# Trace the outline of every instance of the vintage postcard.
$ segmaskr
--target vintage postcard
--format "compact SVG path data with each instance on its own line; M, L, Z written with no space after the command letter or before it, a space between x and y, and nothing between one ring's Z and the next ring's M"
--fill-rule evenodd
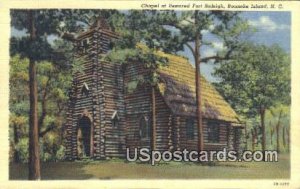
M56 1L4 1L0 3L1 14L0 23L2 32L0 53L1 71L1 117L2 123L1 144L1 188L189 188L300 188L299 146L299 118L297 114L300 96L298 71L300 19L300 2L264 1L77 1Z

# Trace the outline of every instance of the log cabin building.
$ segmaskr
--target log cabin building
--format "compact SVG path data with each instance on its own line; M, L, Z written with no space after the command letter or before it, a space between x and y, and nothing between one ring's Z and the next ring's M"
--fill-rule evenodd
M74 41L77 56L85 60L83 73L78 73L74 75L65 128L65 143L66 149L65 153L68 160L80 159L85 157L95 159L104 159L116 157L122 158L126 157L126 148L132 149L146 147L157 151L190 150L197 150L198 131L196 120L195 75L195 70L186 58L161 52L157 55L168 58L169 64L158 69L159 77L159 83L155 86L146 83L142 84L136 82L138 77L148 78L151 72L143 64L136 62L129 62L125 65L104 61L100 57L109 51L109 41L117 36L101 18L88 30L78 35ZM223 148L239 150L242 127L236 113L211 84L201 77L201 89L203 120L204 146L205 150L223 150ZM128 90L134 86L134 90Z

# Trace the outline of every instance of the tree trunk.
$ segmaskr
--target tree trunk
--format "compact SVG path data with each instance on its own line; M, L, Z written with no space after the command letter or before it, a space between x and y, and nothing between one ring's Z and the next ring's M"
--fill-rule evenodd
M282 112L282 111L281 109L278 120L276 127L276 134L277 148L277 153L280 153L280 144L279 137L280 139L279 135L280 129L280 124Z
M262 151L265 151L266 149L266 140L265 125L265 108L263 107L261 107L260 110L261 126L262 132Z
M195 62L195 75L196 95L196 115L197 119L198 137L198 150L200 151L204 150L203 128L202 121L201 102L201 84L200 65L200 41L201 35L200 31L196 31L195 42L195 52L194 56ZM197 18L198 12L196 9L195 14L195 25L197 28L198 24L198 20Z
M156 150L156 103L155 92L155 88L156 87L152 86L152 95L151 93L152 99L152 141L151 139L152 143L151 145L152 149L152 150Z
M17 124L15 124L13 125L14 133L14 146L16 146L19 142L19 135L18 128ZM19 157L19 153L15 148L14 153L14 161L15 163L19 162L20 158Z
M29 180L38 180L41 178L40 171L39 147L38 118L38 101L37 96L38 98L37 89L37 84L36 65L34 60L33 57L30 57L29 64L29 77L30 99L30 104L29 125L29 176ZM33 11L29 11L29 27L31 44L35 40L36 36L35 37L34 15Z
M286 144L285 131L286 128L284 126L282 129L282 134L283 146L285 149Z
M254 129L254 138L255 142L254 142L257 148L258 144L258 129L256 126Z
M248 140L247 142L248 138L247 127L247 124L245 124L245 149L248 150Z
M279 135L279 124L277 124L276 127L276 134L277 148L277 152L279 153L280 152L280 148Z
M270 142L273 147L273 136L274 132L273 128L270 128ZM268 125L271 127L271 124Z
M255 133L254 129L251 130L252 140L252 151L256 150L255 149Z
M47 114L47 94L46 89L45 89L42 96L41 106L42 112L40 117L38 121L39 129L38 134L39 132L39 136L41 132L41 127L42 127Z
M290 152L290 127L287 127L287 144L288 152Z

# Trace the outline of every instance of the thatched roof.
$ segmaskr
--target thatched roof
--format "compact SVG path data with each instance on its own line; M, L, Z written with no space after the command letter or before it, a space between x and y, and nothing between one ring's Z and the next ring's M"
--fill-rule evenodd
M187 59L179 56L172 55L159 52L159 55L169 58L169 65L159 68L160 78L159 89L166 103L170 108L173 113L177 115L192 116L196 116L196 110L195 87L195 67L194 69ZM239 122L237 114L235 112L214 87L201 75L201 84L202 110L204 118L221 120L231 122Z

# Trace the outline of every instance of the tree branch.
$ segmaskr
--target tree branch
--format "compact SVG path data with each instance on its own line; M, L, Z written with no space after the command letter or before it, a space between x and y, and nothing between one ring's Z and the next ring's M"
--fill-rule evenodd
M195 59L195 52L191 45L187 42L186 44L185 42L185 44L189 49L192 53Z
M231 56L231 55L238 46L239 45L237 45L233 46L230 50L228 50L224 56L215 55L215 56L206 57L201 59L201 62L208 62L210 60L229 60Z
M41 101L42 108L42 112L41 117L40 117L38 122L39 130L40 130L43 124L45 117L46 119L47 111L47 101L48 89L47 91L51 78L51 76L49 76L48 80L45 87L42 97L42 103Z
M210 60L221 60L225 59L217 55L216 56L212 56L203 58L202 57L201 62L208 62Z
M190 23L190 24L194 24L194 22L192 22L192 21L187 19L183 19L183 21L186 21Z
M65 33L61 34L61 38L66 40L69 41L74 42L76 40L74 35L70 33L64 32Z
M179 30L183 30L183 28L177 24L176 24L172 22L167 22L163 24L166 26L170 26L174 27Z
M48 128L41 132L39 132L39 137L43 137L44 136L49 132L53 130L54 130L55 127L54 124L51 124Z

